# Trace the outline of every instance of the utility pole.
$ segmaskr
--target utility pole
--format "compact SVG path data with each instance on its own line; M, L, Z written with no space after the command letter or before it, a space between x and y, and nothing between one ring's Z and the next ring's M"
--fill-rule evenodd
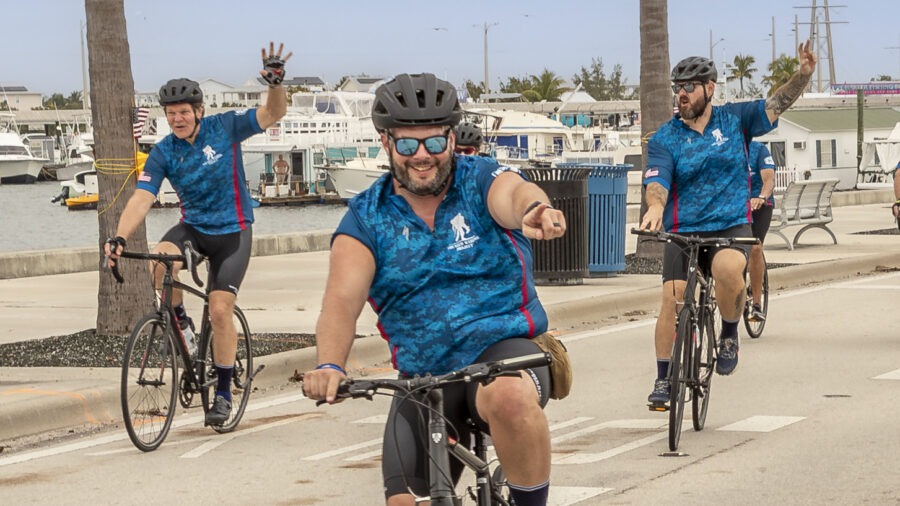
M898 74L892 77L892 80L896 81L900 81L900 35L898 35L898 46L895 46L887 47L884 49L895 50L898 52Z
M828 61L828 78L829 86L836 81L834 63L831 29L831 24L839 23L844 24L848 22L842 21L830 21L830 7L846 7L846 5L835 5L829 6L828 0L823 0L823 5L819 6L816 0L811 0L811 7L798 6L794 6L795 9L809 8L811 16L809 23L798 23L795 16L795 27L799 24L808 24L810 27L810 34L809 39L814 44L818 62L817 69L817 92L823 92L822 77L822 62ZM823 58L821 55L821 30L820 25L825 24L826 42L826 49L827 53ZM824 22L819 13L821 10L824 15ZM795 37L798 32L795 28ZM796 45L799 47L799 40Z
M776 17L772 16L772 29L771 33L772 41L772 57L771 61L774 63L776 59L776 46L775 23L775 18Z
M713 33L711 29L709 32L709 58L711 61L715 61L714 57L713 52L714 47L720 42L724 41L724 38L719 38L717 41L713 42Z
M83 92L82 100L84 110L90 110L90 100L88 84L88 74L86 65L85 42L85 24L81 20L79 33L81 50L82 70Z

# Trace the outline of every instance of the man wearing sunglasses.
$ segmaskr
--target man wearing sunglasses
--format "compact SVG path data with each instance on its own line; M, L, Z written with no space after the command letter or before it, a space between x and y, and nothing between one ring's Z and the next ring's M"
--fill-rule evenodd
M456 147L455 152L460 155L476 155L480 152L483 141L483 134L480 127L473 123L466 121L459 124L455 129Z
M304 391L308 397L333 402L355 335L355 323L367 300L378 315L380 332L389 345L394 367L404 376L445 373L470 364L540 352L532 338L547 330L547 316L537 296L532 275L532 250L529 240L549 240L563 236L567 226L563 214L550 206L548 196L515 169L498 165L492 158L454 155L455 127L460 121L461 111L454 86L429 74L399 75L378 88L371 114L390 161L390 171L353 199L333 237L328 280L316 332L319 367L304 374ZM521 375L499 378L487 386L461 385L445 390L445 415L458 432L461 445L471 440L464 421L470 418L491 435L517 505L545 505L549 486L550 460L549 429L542 410L551 389L548 367L539 367ZM428 494L427 462L420 460L427 435L421 431L420 414L414 402L394 399L386 426L382 464L387 505L414 505L412 491L420 497ZM454 480L460 478L461 464L454 462Z
M747 150L751 139L775 128L778 117L796 101L805 89L815 68L816 60L808 41L799 47L800 69L767 99L713 106L711 102L716 84L717 72L713 61L702 57L689 57L678 63L670 73L679 114L658 129L649 140L644 181L648 208L641 222L641 229L694 234L701 236L752 237L750 187ZM738 324L744 305L744 271L747 265L749 246L736 246L728 248L714 248L707 252L705 262L711 262L711 272L716 281L716 296L722 322L716 373L732 374L738 363ZM686 276L686 255L676 246L667 243L664 254L662 304L655 331L657 378L648 400L651 410L665 411L669 397L668 369L675 326L676 301L683 299Z

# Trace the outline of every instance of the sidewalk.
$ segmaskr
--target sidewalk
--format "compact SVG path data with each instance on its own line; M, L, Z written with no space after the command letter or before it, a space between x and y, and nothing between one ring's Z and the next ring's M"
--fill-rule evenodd
M0 363L0 446L9 439L55 430L120 421L119 369L63 368L4 368ZM887 203L833 208L834 222L829 225L839 241L835 246L824 230L810 230L803 235L799 246L791 252L777 236L770 236L765 252L769 263L793 265L770 270L770 286L777 291L816 282L851 277L874 271L877 266L900 268L899 235L860 235L856 232L895 228ZM327 274L328 252L315 252L253 257L238 300L255 332L313 333ZM98 271L0 280L0 343L62 335L96 327ZM614 277L585 279L583 285L538 287L538 293L550 316L551 327L562 332L581 327L622 322L631 315L643 312L651 317L659 310L659 275L619 275ZM311 348L256 359L267 366L253 384L261 390L282 388L295 370L303 371L314 366L315 350ZM375 316L367 306L358 324L357 334L372 336L357 340L349 368L386 362L389 355L375 328ZM626 253L634 252L636 237L626 234ZM785 231L791 238L799 227ZM189 311L200 312L200 308L188 306Z

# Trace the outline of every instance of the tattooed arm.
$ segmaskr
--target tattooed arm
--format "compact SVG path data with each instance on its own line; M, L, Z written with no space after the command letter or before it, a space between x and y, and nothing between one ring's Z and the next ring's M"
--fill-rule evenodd
M765 108L767 116L770 122L774 122L785 111L800 97L806 88L809 82L816 65L816 59L814 54L810 50L810 40L798 47L799 53L800 67L798 71L792 75L790 79L776 90L766 101Z

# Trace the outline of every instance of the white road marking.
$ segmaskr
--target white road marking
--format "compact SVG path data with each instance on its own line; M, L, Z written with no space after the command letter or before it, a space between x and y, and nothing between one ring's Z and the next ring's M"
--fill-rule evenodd
M900 380L900 369L896 370L882 374L873 378L873 379L892 380Z
M611 488L593 487L572 487L551 485L549 492L548 503L557 506L566 506L578 503L587 499L601 495L614 489Z
M743 420L715 429L718 431L732 431L755 432L770 432L805 419L805 417L781 416L753 416Z
M350 423L359 424L382 424L386 423L387 418L387 414L382 414L380 415L376 415L365 418L359 420L353 421Z
M304 460L309 460L313 461L320 460L336 456L377 445L382 444L382 438L370 440L354 445L343 447L333 450L309 456L302 459Z
M553 458L552 464L582 464L593 463L620 455L627 452L650 444L668 437L668 431L655 434L630 442L600 453L593 453L581 452ZM682 430L687 429L684 426Z
M182 455L180 458L197 458L225 444L237 438L253 434L299 421L309 417L305 414L247 429L239 430L223 435L211 439L197 448Z
M900 290L900 285L860 285L856 286L842 286L839 288L850 289L860 289L883 290Z

